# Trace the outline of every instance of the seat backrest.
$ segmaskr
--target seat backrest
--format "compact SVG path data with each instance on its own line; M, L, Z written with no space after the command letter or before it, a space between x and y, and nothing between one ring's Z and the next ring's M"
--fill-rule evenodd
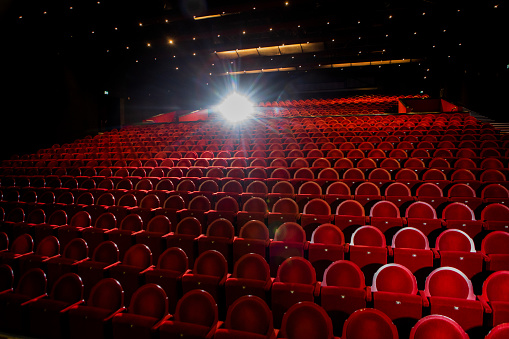
M316 283L316 275L315 270L311 264L307 259L300 257L290 257L285 260L279 267L277 273L276 281L286 283L293 283L306 284L310 285Z
M259 297L250 295L246 295L236 300L228 309L226 317L225 326L226 328L244 332L254 333L262 335L266 335L272 331L273 331L273 323L272 312L265 302Z
M253 253L249 253L244 255L235 262L234 268L233 272L232 277L239 279L245 279L265 281L270 281L270 269L268 264L266 260L261 255Z
M494 203L487 206L482 210L481 215L481 219L484 221L505 221L509 220L509 207L503 204L498 203Z
M298 190L298 194L315 194L320 195L322 194L322 190L320 186L316 182L312 181L307 181L300 186Z
M274 193L285 194L289 194L293 195L294 193L294 188L292 184L290 182L286 181L278 181L272 188L271 192Z
M431 219L437 219L436 210L428 203L420 201L417 201L413 203L406 209L405 216L406 218L410 218Z
M88 246L85 240L81 238L73 238L65 247L62 256L65 258L72 259L76 261L81 260L82 260L88 257Z
M386 242L384 234L377 228L373 226L366 225L360 227L356 229L352 235L351 240L351 245L371 246L378 247L385 247Z
M232 193L236 193L238 194L243 193L243 189L242 186L239 181L235 180L230 180L224 184L221 190L223 192Z
M492 274L484 281L482 291L482 296L490 302L499 301L505 302L509 302L509 271L497 271Z
M152 254L149 248L144 244L135 244L128 249L125 254L123 259L122 264L137 267L141 269L145 269L152 265Z
M424 292L427 297L435 296L442 297L456 298L470 300L475 300L476 298L473 291L473 287L471 282L464 273L457 269L452 267L440 267L431 272L426 279Z
M214 326L218 320L218 312L217 305L213 297L206 291L197 289L188 292L177 302L174 318L179 322L190 323L203 326L210 327Z
M46 293L46 289L47 285L46 275L42 269L38 268L33 268L24 273L21 277L15 289L15 293L23 295L31 299L42 295Z
M268 213L268 208L266 203L265 200L259 197L252 197L244 203L242 210L248 212Z
M338 195L351 195L351 192L349 186L343 182L337 181L338 182L334 182L327 187L326 192L327 195L335 194Z
M9 265L5 264L0 264L0 291L10 290L13 286L14 278L14 274L13 270Z
M409 339L443 338L456 339L469 339L468 335L456 321L446 316L437 314L429 315L422 318L415 324L410 333Z
M289 243L303 243L306 241L306 237L304 229L298 224L294 222L286 222L277 228L274 238L274 241L281 241Z
M180 210L185 208L185 202L182 196L178 195L171 195L165 200L164 204L164 208L174 209L175 210Z
M299 207L295 200L290 198L283 198L276 201L272 208L272 212L275 213L283 213L294 214L298 214L299 210Z
M359 339L363 338L380 339L398 339L398 333L396 327L388 316L380 310L368 308L364 308L356 311L350 315L344 324L343 329L342 339Z
M115 199L112 193L107 192L100 195L98 199L96 200L95 205L104 206L114 206L115 204Z
M95 248L92 259L93 261L106 263L107 264L112 264L119 261L119 251L117 245L112 241L108 240L102 242Z
M410 196L412 195L409 187L406 185L400 182L396 182L394 183L393 183L388 186L387 187L385 191L385 196Z
M481 196L483 199L486 198L498 198L505 199L509 198L509 190L505 187L499 184L489 184L482 189Z
M256 220L250 220L245 224L241 228L239 232L239 238L250 239L269 240L269 232L267 227L262 221Z
M178 234L184 234L198 236L202 233L202 229L200 221L194 217L186 217L179 222L176 227L175 233Z
M200 196L196 196L189 202L188 207L189 210L205 211L209 211L211 208L211 203L209 199L205 196L203 195L198 195Z
M322 286L332 286L341 287L358 288L362 289L365 288L365 279L364 274L356 264L351 261L347 260L338 260L331 264L324 272L322 283Z
M206 235L209 236L220 237L229 239L233 239L234 237L234 233L235 233L233 224L227 219L223 218L218 218L211 223L207 229L207 231Z
M161 319L168 314L168 299L164 290L158 285L151 283L143 285L136 290L132 296L128 310L129 313L160 319Z
M423 174L422 179L426 181L442 180L446 180L446 178L445 174L441 171L437 169L433 169L433 168L428 170Z
M438 236L436 240L436 249L440 251L455 251L472 252L476 252L474 243L472 239L469 235L462 231L457 229L447 229Z
M18 236L11 245L10 251L15 254L25 254L33 251L34 244L33 241L32 237L28 234L23 234L19 236Z
M136 214L130 214L128 215L122 219L119 229L121 230L125 230L135 232L139 231L143 229L143 221L140 215Z
M336 210L336 215L360 216L365 216L365 212L364 208L361 203L355 200L345 200L339 204Z
M344 235L342 231L336 226L330 223L326 223L319 226L313 231L311 238L311 243L316 243L336 245L344 245L345 241Z
M50 296L51 299L61 301L66 303L71 304L75 303L83 299L83 291L84 287L80 276L75 273L66 273L58 278L58 280L54 284Z
M389 292L416 295L418 290L416 278L409 269L402 265L394 263L390 263L382 266L375 273L373 277L372 290L374 292Z
M207 250L199 255L195 261L193 269L193 273L202 275L213 276L222 279L227 276L228 270L228 265L226 260L223 255L219 252L214 250Z
M400 214L399 209L393 202L385 200L384 200L376 202L371 209L370 214L373 217L398 218L400 218Z
M296 339L316 338L331 339L333 338L333 327L331 319L322 307L312 302L306 301L295 304L287 310L283 317L280 332L281 337Z
M50 235L43 238L37 246L36 253L38 255L49 257L55 256L56 255L60 253L60 244L58 240L55 236Z
M502 323L493 328L488 334L485 338L486 339L503 339L509 337L509 323Z
M507 246L509 243L509 233L502 231L494 231L486 235L482 242L481 247L481 252L487 255L492 254L509 254L509 246Z
M176 189L177 192L191 192L196 190L196 188L195 184L192 180L188 179L183 179L185 180L181 180L177 186Z
M451 187L449 189L447 193L449 198L450 197L476 197L476 195L475 191L471 186L461 183L457 184L455 184Z
M167 249L160 255L156 268L158 269L169 270L178 272L183 273L188 270L188 258L185 252L180 248L176 247L172 247Z
M229 196L225 196L218 201L216 203L215 209L216 211L229 212L237 213L239 211L239 207L237 202L234 198Z
M428 239L423 232L418 229L411 227L404 227L396 232L393 237L392 242L392 248L403 248L422 249L429 250L429 244Z
M442 218L445 220L475 220L474 212L470 208L470 207L462 203L456 202L450 204L445 207L442 213Z
M303 214L325 215L330 215L331 213L331 208L329 204L325 201L321 199L317 198L315 198L306 203L306 204L303 209Z
M120 198L117 203L118 206L134 207L138 206L138 204L137 199L135 195L131 193L127 193L120 197Z
M140 202L140 207L143 208L155 209L160 207L160 201L159 197L155 194L147 194Z
M71 226L80 227L90 227L92 224L91 217L87 211L78 211L71 219L70 224Z
M343 175L343 179L347 179L364 180L365 178L364 172L363 172L357 168L348 168Z
M150 220L147 226L147 231L150 232L162 234L166 234L170 232L171 228L171 223L169 219L164 215L157 215Z

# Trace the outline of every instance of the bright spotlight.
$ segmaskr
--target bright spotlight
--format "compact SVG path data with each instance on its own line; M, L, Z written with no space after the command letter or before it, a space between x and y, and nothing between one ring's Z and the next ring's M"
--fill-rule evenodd
M220 113L230 122L237 122L243 120L247 118L254 112L253 105L247 98L235 92L227 97L217 108Z

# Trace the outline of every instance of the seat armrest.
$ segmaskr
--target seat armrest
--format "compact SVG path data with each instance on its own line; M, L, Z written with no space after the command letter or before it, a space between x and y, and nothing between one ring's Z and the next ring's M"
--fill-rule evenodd
M422 300L422 303L423 307L424 307L428 308L430 306L428 298L426 297L424 291L419 290L418 292Z
M489 304L487 300L481 295L477 297L479 298L478 299L481 303L483 307L485 313L487 314L491 314L493 312L492 309Z

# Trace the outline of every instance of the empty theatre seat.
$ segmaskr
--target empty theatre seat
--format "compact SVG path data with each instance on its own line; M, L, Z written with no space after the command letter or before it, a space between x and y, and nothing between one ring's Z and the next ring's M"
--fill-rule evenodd
M434 314L435 315L429 315L420 319L411 330L409 338L410 339L441 338L439 337L455 339L469 339L469 337L457 322L447 316Z
M388 249L386 245L386 239L382 232L377 227L366 225L360 227L353 233L349 248L350 260L360 267L365 276L366 284L371 285L372 278L377 269L387 263Z
M322 281L320 295L320 304L325 310L333 321L335 335L339 336L342 330L344 321L355 311L366 307L367 301L371 301L371 293L366 290L364 275L357 265L350 261L344 260L340 260L333 263L325 270Z
M185 294L179 301L176 307L175 314L169 319L164 321L159 328L159 333L161 338L177 338L181 337L198 338L212 338L216 332L217 328L221 326L222 322L218 320L218 311L216 303L214 299L208 292L201 290L194 290Z
M182 248L188 257L189 265L193 265L195 256L196 244L197 239L202 233L202 226L196 218L192 217L188 217L181 220L177 225L174 234L170 234L167 238L167 248L176 247Z
M491 203L484 208L481 213L481 219L484 223L486 230L493 231L499 230L500 231L509 231L509 206L499 203Z
M393 239L391 238L397 231L403 227L405 220L400 217L400 212L397 206L393 203L389 201L379 201L373 205L370 212L370 225L374 226L381 230L385 235L387 240Z
M393 259L395 263L400 264L407 268L417 277L419 287L423 288L424 284L421 284L431 271L433 267L434 254L430 248L427 237L418 229L410 227L401 228L393 237L392 244Z
M300 219L300 223L306 234L306 237L309 241L313 232L320 224L329 223L333 220L333 216L331 214L331 209L327 202L318 198L316 198L311 200L305 205L302 213Z
M365 308L356 311L348 317L343 326L342 339L359 339L363 338L382 339L395 339L399 338L397 329L389 317L377 309Z
M449 267L441 267L436 269L427 277L424 292L430 303L431 314L438 314L447 316L455 321L471 336L476 333L483 324L483 307L480 301L476 300L473 290L471 281L462 272L455 268Z
M407 337L411 328L422 316L423 307L428 306L428 301L418 290L416 278L409 269L399 264L392 263L383 266L375 273L371 289L373 297L374 308L380 310L387 315L397 326L402 337Z
M479 296L479 300L483 303L486 313L490 315L490 319L491 321L490 326L496 326L503 323L509 323L509 271L500 271L492 274L484 281L481 296Z
M270 242L269 231L265 225L260 221L255 220L247 222L240 230L239 236L234 238L233 245L233 263L237 262L243 255L250 253L255 253L265 258L267 257L266 253L269 247Z
M107 232L108 239L116 243L118 247L119 251L120 259L122 260L125 254L130 247L135 244L135 238L136 234L144 229L143 220L139 215L135 214L130 214L123 218L118 229L113 229Z
M128 307L127 312L121 312L114 315L112 319L112 326L113 338L124 338L128 337L145 338L151 338L154 331L156 331L162 323L170 317L168 313L168 300L164 290L159 286L151 283L144 285L137 289L133 295Z
M308 301L304 301L294 305L288 309L283 318L278 338L298 339L311 338L317 338L330 339L334 338L332 321L324 310L320 306Z
M220 218L213 221L207 228L206 235L202 235L197 238L197 245L198 255L208 250L215 250L221 253L227 261L233 268L232 257L233 243L235 236L234 237L235 232L234 227L230 221L224 218Z
M70 337L84 339L92 337L100 339L112 337L111 326L112 319L116 314L125 310L124 305L123 292L122 287L119 282L112 278L105 278L97 283L93 288L85 304L81 304L74 308L71 308L68 313L69 321L69 330Z
M68 336L69 332L68 313L71 308L83 303L83 284L80 277L74 273L67 273L59 277L55 283L49 296L36 300L28 306L29 310L29 334L36 337L59 338L64 338Z
M470 279L482 272L483 268L484 257L481 252L476 251L473 240L464 231L453 229L445 231L438 236L435 248L435 251L440 259L440 267L449 266L457 268L461 271Z
M415 228L421 231L425 235L427 236L430 241L431 245L433 245L437 236L442 230L442 226L443 222L441 219L437 219L437 214L435 209L431 204L424 202L420 201L416 201L409 206L405 212L405 216L407 220L407 226Z
M145 271L145 282L156 284L163 288L168 298L168 309L170 313L174 312L176 305L182 294L182 282L181 282L183 274L188 273L188 260L187 256L183 250L177 247L172 247L164 251L159 258L156 266L151 270Z
M273 325L272 313L264 300L252 295L247 295L238 299L232 304L228 310L224 324L216 330L214 338L237 338L241 337L250 338L267 338L265 339L275 338L275 333Z
M315 269L317 278L320 281L326 268L332 263L338 260L342 260L344 257L344 252L348 250L345 247L345 242L344 235L338 227L332 224L322 224L313 231L308 247L308 259Z
M304 257L304 250L308 248L308 243L305 232L299 224L291 222L287 222L280 226L276 231L274 239L269 243L269 263L271 271L271 276L275 277L278 270L279 265L288 258L296 256L300 257Z
M486 266L486 271L496 271L509 270L509 248L507 245L509 242L509 233L502 231L495 231L488 234L483 240L481 246L481 253L485 256Z
M0 330L12 333L28 334L29 325L28 310L29 304L46 296L46 289L47 286L45 273L39 268L33 268L26 272L20 279L14 290L7 290L0 294Z
M171 229L171 225L169 219L163 215L159 215L154 217L148 222L147 229L137 233L135 236L135 242L138 244L145 244L150 250L152 254L153 262L157 262L161 253L166 249L166 239L169 234Z
M304 301L314 302L314 298L319 295L320 288L320 284L316 279L316 275L313 267L306 259L299 257L292 257L287 259L279 266L276 278L272 286L271 295L271 306L273 314L275 327L280 327L283 316L291 306Z
M365 210L361 203L355 200L346 200L341 203L337 206L336 212L334 216L334 221L335 225L341 229L345 236L345 241L350 243L351 236L356 229L361 226L366 225L369 221L369 217L365 217Z
M484 203L499 203L509 205L509 190L505 187L499 184L489 184L482 189L481 193L481 197Z

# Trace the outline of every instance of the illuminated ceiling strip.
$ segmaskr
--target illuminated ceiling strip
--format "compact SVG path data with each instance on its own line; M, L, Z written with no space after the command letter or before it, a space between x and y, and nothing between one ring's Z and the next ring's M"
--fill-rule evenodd
M266 73L279 72L290 71L295 71L298 69L302 70L313 69L320 69L343 68L349 67L372 66L389 65L411 63L420 62L422 59L397 59L395 60L384 60L363 62L349 63L342 63L321 65L314 67L306 68L302 67L302 68L293 67L275 68L268 69L250 70L238 71L214 74L218 76L235 75L253 74Z
M271 56L282 55L299 54L315 52L319 52L324 50L324 43L322 42L310 43L306 43L294 44L289 45L273 46L254 48L233 50L217 52L214 53L218 58L223 59L235 59L243 57L252 56Z
M201 20L208 19L217 18L230 15L236 14L240 14L240 12L238 13L226 13L210 15L197 17L193 17L193 19L197 21L197 20Z

